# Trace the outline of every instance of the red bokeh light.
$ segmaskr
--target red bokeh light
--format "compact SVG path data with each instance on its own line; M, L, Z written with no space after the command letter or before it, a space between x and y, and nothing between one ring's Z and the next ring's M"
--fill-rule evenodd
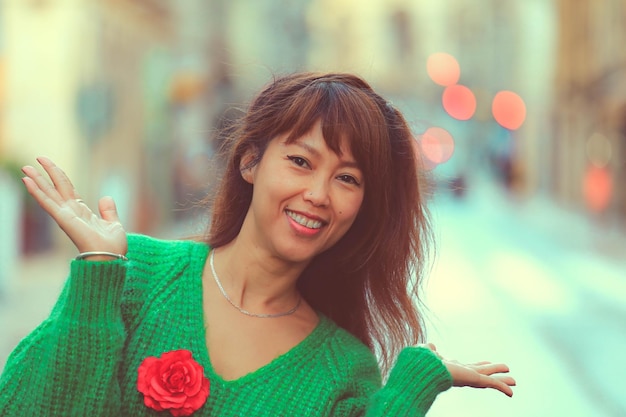
M583 192L586 203L590 210L594 212L600 212L605 210L608 206L611 199L613 188L613 184L611 174L607 168L590 165L585 174L583 182Z
M497 93L492 102L492 113L496 121L503 127L512 130L518 129L523 123L526 117L526 107L524 101L520 96L513 92L504 90Z
M443 86L449 86L457 83L460 77L460 67L457 60L452 55L441 52L440 52L429 55L427 62L427 71L430 78L437 84Z
M438 127L430 127L423 133L419 142L422 154L425 158L425 165L430 165L427 163L437 164L441 164L449 160L453 154L455 145L452 135L445 129Z
M448 87L443 91L442 102L445 111L452 117L459 120L467 120L472 117L476 109L476 99L474 94L468 87L457 84Z
M428 158L425 155L422 149L421 144L421 138L417 135L412 142L413 148L414 153L417 161L418 161L418 168L424 170L429 171L435 168L437 164L433 162Z

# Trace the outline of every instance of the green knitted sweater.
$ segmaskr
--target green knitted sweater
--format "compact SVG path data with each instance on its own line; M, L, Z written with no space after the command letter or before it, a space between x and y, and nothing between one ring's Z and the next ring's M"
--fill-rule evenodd
M406 348L400 354L387 382L383 387L375 357L361 342L322 315L319 324L305 340L267 365L237 380L226 381L213 371L206 346L202 300L202 272L209 250L206 244L188 241L164 241L138 235L129 235L128 261L97 262L72 261L69 278L50 316L19 344L9 358L0 379L0 416L169 416L169 411L155 411L144 404L143 394L137 390L138 368L147 356L159 357L165 352L186 348L203 368L210 385L210 393L205 403L192 416L272 416L423 416L438 394L451 386L451 377L440 360L426 348Z

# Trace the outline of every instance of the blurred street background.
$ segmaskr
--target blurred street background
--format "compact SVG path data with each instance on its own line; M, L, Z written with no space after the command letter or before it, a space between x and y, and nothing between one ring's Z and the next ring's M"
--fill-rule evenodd
M416 148L435 182L431 204L438 243L432 271L423 289L429 338L445 356L467 362L487 360L507 362L519 384L512 399L495 392L455 388L440 396L428 416L476 416L625 417L626 409L626 203L626 3L622 0L473 0L291 0L0 0L0 370L14 346L48 314L68 272L68 261L75 255L69 241L22 190L20 167L45 154L63 167L92 208L102 195L113 195L127 230L170 239L203 232L207 214L194 203L210 192L219 162L214 157L221 141L220 130L237 117L255 92L274 76L302 70L356 72L404 112L415 133Z

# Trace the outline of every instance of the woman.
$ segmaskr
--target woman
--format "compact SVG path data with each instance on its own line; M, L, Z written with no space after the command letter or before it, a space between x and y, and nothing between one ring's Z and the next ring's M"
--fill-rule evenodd
M432 345L402 348L422 341L423 330L414 299L430 234L411 133L401 114L371 89L365 81L353 75L301 73L277 79L260 92L230 138L226 169L211 208L212 220L204 241L163 241L124 232L110 197L99 200L99 218L85 205L65 174L47 158L38 159L52 181L52 185L32 167L24 167L26 188L74 242L80 254L72 263L69 280L50 317L20 344L9 359L0 382L0 409L4 415L45 415L140 416L159 415L232 416L424 416L437 395L452 385L494 388L510 396L513 382L505 365L484 363L466 366L440 358ZM390 368L384 387L374 351L378 354L385 376Z

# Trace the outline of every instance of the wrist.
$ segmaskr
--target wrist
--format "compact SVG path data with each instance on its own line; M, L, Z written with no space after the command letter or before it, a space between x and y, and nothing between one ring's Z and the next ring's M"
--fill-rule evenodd
M124 254L120 254L112 252L102 251L88 251L86 252L82 252L76 256L75 260L100 261L105 261L120 260L127 261L128 259Z

